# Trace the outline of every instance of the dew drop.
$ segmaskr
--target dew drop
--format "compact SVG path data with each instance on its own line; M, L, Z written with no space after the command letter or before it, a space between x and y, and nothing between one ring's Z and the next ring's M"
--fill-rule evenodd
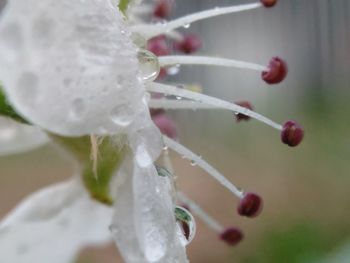
M190 23L186 23L182 26L186 29L190 28L191 24Z
M190 162L191 166L196 166L197 164L195 160L191 160Z
M132 115L132 109L127 105L118 105L113 108L110 113L110 117L113 122L119 126L123 126L123 127L127 126L131 123L132 119L130 116Z
M158 175L162 177L170 177L168 178L172 177L172 175L166 168L156 165L155 165Z
M178 206L176 206L175 211L175 215L177 227L177 232L181 242L183 246L185 246L189 244L194 238L196 233L196 223L194 218L190 212L186 209L182 207Z
M137 56L141 73L141 79L144 81L154 81L158 76L160 71L160 67L159 62L157 56L152 53L152 52L142 49L141 48L138 52Z
M180 64L175 64L177 65L172 66L167 69L167 74L170 75L175 75L179 73L180 71L180 66L181 68Z

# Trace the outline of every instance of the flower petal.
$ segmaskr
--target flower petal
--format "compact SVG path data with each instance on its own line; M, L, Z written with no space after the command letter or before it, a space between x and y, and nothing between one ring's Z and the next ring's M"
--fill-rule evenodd
M90 198L83 188L78 180L74 179L67 182L51 186L31 195L25 200L8 216L0 223L0 257L3 262L20 263L36 262L69 263L73 261L80 249L86 246L102 244L111 240L111 236L108 230L111 216L111 209L94 202Z
M0 155L14 154L32 150L43 145L48 142L48 138L45 133L38 128L31 126L20 124L11 120L7 118L0 117Z
M172 197L171 183L168 178L158 176L157 172L153 164L146 167L141 167L136 160L132 162L129 157L128 169L123 171L125 173L118 176L124 178L117 195L115 207L115 214L113 220L114 237L119 248L124 258L127 263L150 262L160 262L164 263L183 262L188 262L186 256L185 249L181 244L177 232L174 214L174 203Z
M29 121L57 134L72 136L77 135L117 133L129 126L137 115L148 110L146 104L141 102L144 96L144 87L140 80L136 46L132 43L131 34L116 4L117 0L92 0L86 1L58 0L10 0L2 15L0 26L0 77L4 85L4 90L10 102L19 113Z

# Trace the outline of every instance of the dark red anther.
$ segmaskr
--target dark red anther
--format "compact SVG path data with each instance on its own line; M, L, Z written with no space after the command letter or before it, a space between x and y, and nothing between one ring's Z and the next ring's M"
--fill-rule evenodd
M233 246L237 245L243 238L244 236L241 230L235 227L231 227L226 229L220 234L220 239L228 244L228 245Z
M277 2L277 0L260 0L260 1L264 6L268 8L271 7L275 6Z
M169 54L169 49L166 40L167 39L163 36L158 36L160 37L156 37L149 40L147 44L147 49L157 56L165 56Z
M281 132L281 139L283 143L288 145L292 147L294 147L300 144L303 139L304 135L304 131L302 127L297 123L294 121L287 121L283 126L283 128Z
M184 35L182 40L175 42L174 47L177 50L182 52L186 54L190 54L195 52L199 50L202 46L202 42L200 38L196 35L192 34L188 35Z
M175 139L177 138L177 132L175 123L169 118L164 114L157 114L151 117L156 126L158 127L162 134L164 134L170 138Z
M261 213L263 205L263 203L262 198L258 195L254 193L246 193L242 199L241 199L238 207L237 210L240 215L252 218L257 216Z
M263 71L262 74L262 78L266 83L271 84L277 84L283 81L287 75L288 71L288 69L287 65L285 61L278 57L274 57L269 61L268 71Z
M168 17L171 13L173 5L173 1L171 0L158 0L156 4L154 9L153 14L156 17L161 18L163 19Z
M253 110L253 107L251 103L247 101L239 101L234 103L242 107L246 108L250 110ZM251 118L250 117L241 113L238 113L234 116L236 116L236 121L238 122L243 121L241 120L247 121Z

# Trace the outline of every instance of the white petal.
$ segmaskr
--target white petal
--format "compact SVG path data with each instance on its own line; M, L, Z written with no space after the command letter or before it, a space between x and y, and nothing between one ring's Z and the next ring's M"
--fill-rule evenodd
M48 142L48 138L45 133L36 127L25 125L17 123L7 118L0 117L0 155L14 154L31 150L41 146Z
M64 135L75 135L117 133L129 126L137 115L148 110L146 106L142 101L144 94L144 88L139 78L139 70L137 58L137 49L131 40L131 35L116 4L116 0L89 0L83 1L61 0L11 0L2 14L0 26L0 78L4 84L4 90L10 101L18 112L31 122L40 126L52 132Z
M70 180L70 181L52 186L38 192L29 197L24 201L4 220L0 223L0 254L1 262L22 263L35 262L66 263L71 263L74 259L80 249L88 245L96 245L108 242L111 238L108 228L112 212L111 209L92 201L81 185L78 180Z
M127 263L152 262L172 263L179 262L188 262L186 256L185 249L180 243L176 230L174 214L174 204L172 198L171 186L168 178L158 176L156 170L153 165L146 167L141 167L136 160L133 163L129 160L127 167L119 177L123 179L116 199L115 210L115 214L113 221L114 238L124 258Z
M114 207L114 214L111 227L113 237L126 263L135 263L146 262L137 239L134 221L133 222L134 210L134 206L133 187L132 183L133 179L133 170L132 157L128 156L125 159L123 164L118 173L117 181L117 185L114 187L117 192Z

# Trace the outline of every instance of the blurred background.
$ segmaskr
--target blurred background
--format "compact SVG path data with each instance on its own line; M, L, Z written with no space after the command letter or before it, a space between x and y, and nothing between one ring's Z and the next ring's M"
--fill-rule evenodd
M176 121L180 142L201 155L231 180L245 190L259 193L264 199L264 211L257 219L240 218L235 211L238 201L206 174L182 158L172 154L182 190L225 226L239 226L245 233L244 241L232 249L218 239L217 235L198 219L196 239L188 246L189 259L195 263L230 262L242 263L265 262L305 263L322 262L328 263L350 262L350 133L350 50L350 2L346 0L281 0L275 8L255 10L232 15L228 15L192 24L185 32L195 32L202 37L204 45L201 54L244 60L266 65L271 57L277 55L287 60L289 67L289 76L281 85L268 86L261 80L259 72L223 68L192 66L181 66L179 74L168 79L172 82L200 84L204 93L230 101L250 100L258 112L280 123L293 118L304 126L306 133L304 142L298 148L289 148L281 143L278 132L253 120L237 124L232 113L217 110L169 111L169 115ZM27 153L0 157L0 215L4 215L28 194L46 185L68 178L73 170L71 162L62 157L52 146L48 145ZM174 17L213 7L249 2L245 0L177 0ZM82 263L122 262L115 247L111 245L103 248L88 248L82 252L77 262Z

